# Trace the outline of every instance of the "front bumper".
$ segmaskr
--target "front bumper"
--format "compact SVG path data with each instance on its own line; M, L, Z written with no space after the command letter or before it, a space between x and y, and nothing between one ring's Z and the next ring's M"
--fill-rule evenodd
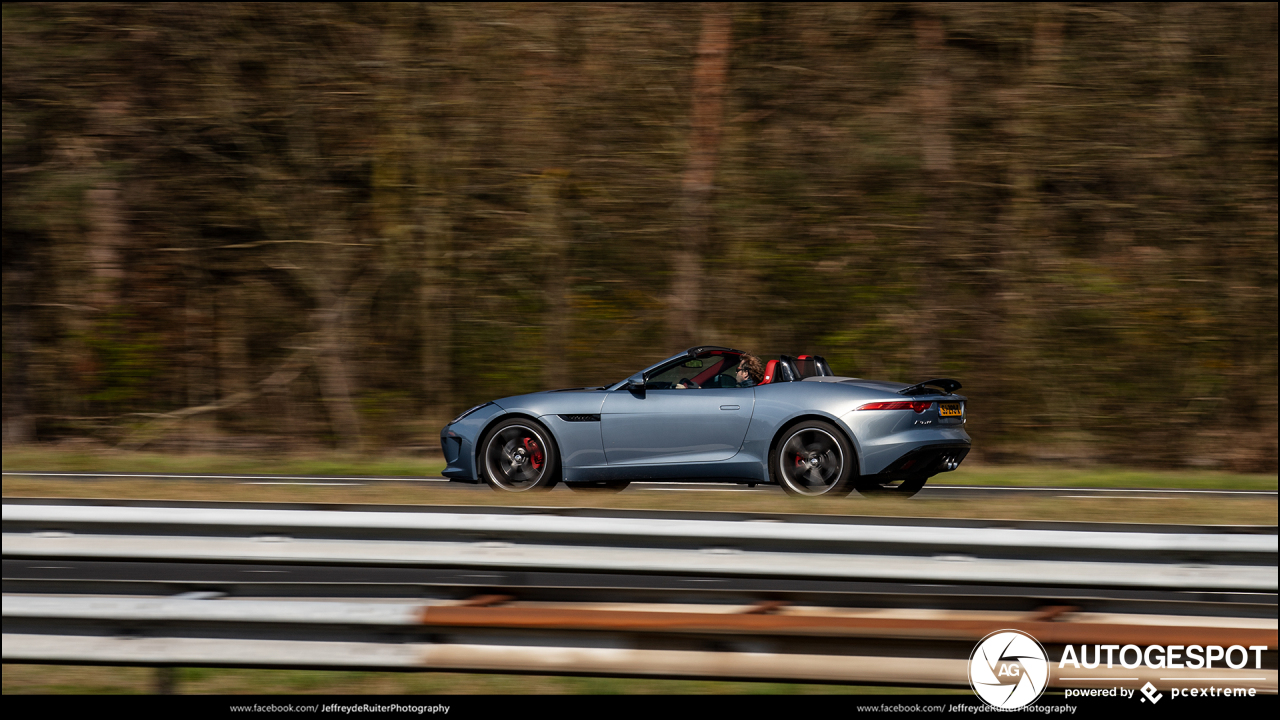
M455 481L470 483L480 483L476 465L476 448L480 441L480 435L496 416L505 414L505 410L495 404L489 404L471 413L458 422L446 426L441 432L441 444L447 466L442 472L443 476Z

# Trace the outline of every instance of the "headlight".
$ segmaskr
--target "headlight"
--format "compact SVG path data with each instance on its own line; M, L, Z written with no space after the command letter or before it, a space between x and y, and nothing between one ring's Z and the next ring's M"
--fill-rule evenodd
M492 404L491 401L475 406L463 412L452 420L448 425L456 424L469 415L482 408Z

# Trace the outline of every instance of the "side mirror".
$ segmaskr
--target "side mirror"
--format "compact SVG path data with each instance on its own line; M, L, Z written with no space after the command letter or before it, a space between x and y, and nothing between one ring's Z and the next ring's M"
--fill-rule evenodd
M645 389L645 380L643 375L636 375L628 379L624 386L625 389L632 392L643 392Z

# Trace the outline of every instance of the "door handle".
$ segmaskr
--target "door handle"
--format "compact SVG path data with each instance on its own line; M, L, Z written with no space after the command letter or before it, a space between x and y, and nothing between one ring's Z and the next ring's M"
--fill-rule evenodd
M719 409L729 411L741 409L739 405L721 405Z

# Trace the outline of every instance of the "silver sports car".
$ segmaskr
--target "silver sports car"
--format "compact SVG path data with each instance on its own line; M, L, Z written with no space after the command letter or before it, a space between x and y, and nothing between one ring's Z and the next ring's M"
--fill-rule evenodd
M914 495L935 474L956 469L968 452L971 440L964 428L966 397L954 394L961 384L951 379L934 379L913 385L835 376L822 357L805 355L768 360L759 384L740 383L735 372L745 352L721 347L697 347L667 359L612 385L547 391L496 400L468 409L441 430L447 477L459 482L486 483L496 490L519 492L547 489L561 481L577 490L618 491L633 481L687 480L777 484L790 494L805 496L842 496L855 489L864 494Z

